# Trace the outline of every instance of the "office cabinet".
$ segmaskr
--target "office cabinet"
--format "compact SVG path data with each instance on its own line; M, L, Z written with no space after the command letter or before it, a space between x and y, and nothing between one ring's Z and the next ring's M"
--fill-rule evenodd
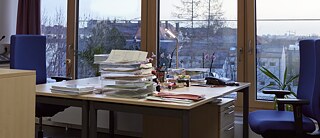
M35 128L35 71L28 71L5 69L0 69L0 129L0 138L34 138Z
M235 108L234 104L234 100L225 98L221 98L222 100L219 104L218 102L214 108L217 108L214 110L218 110L219 113L215 114L217 115L216 121L219 123L219 126L217 130L213 130L218 133L215 133L215 137L220 138L234 138L234 121L235 119L234 114Z
M189 131L190 129L189 136L192 138L234 138L234 108L235 108L233 99L221 98L221 102L217 103L212 102L212 103L205 104L194 109L190 110L190 115L189 120L190 118ZM182 138L182 120L173 117L163 116L147 115L143 115L143 134L142 134L144 138Z

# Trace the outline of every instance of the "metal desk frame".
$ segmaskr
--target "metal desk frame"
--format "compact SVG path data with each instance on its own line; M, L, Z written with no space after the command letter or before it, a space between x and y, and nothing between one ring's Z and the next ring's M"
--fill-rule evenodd
M70 106L81 107L82 109L82 125L81 138L89 138L89 101L85 100L75 99L65 98L50 96L45 96L37 95L36 97L36 101L37 103L50 104L57 105Z

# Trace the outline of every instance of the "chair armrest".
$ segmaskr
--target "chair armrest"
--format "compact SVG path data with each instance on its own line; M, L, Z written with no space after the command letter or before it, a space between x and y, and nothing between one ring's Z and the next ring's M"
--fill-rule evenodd
M283 106L285 104L291 104L293 107L294 120L295 122L294 121L295 126L295 130L298 137L301 137L303 133L303 129L302 114L302 106L305 105L309 104L309 100L305 99L276 99L277 104L278 102L278 106L281 105Z
M276 99L276 102L279 104L290 104L294 106L297 105L308 105L309 104L309 100L305 99Z
M54 79L58 82L65 80L68 81L68 80L72 80L72 77L58 76L54 76L50 78L53 79Z
M292 93L290 91L286 90L263 90L262 92L265 94L275 94L276 96L276 98L284 98L285 95L289 95Z
M283 99L285 95L290 95L291 93L290 91L286 90L263 90L262 92L265 94L274 94L276 98L277 99L281 99L281 98ZM284 111L285 107L284 109L284 104L278 104L278 110L280 111Z

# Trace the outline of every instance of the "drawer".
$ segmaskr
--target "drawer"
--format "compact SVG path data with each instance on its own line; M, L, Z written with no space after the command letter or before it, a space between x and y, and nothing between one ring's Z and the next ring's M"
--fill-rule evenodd
M234 111L236 111L232 108L229 109L224 111L220 113L220 128L224 128L225 127L229 124L235 123L234 122Z
M221 130L220 131L220 138L234 138L234 132L235 134L234 130L235 132L234 123L233 123L231 124L230 124L225 127Z
M221 98L222 99L221 103L218 104L219 107L220 105L220 112L223 112L230 109L234 109L235 108L234 101L233 99Z

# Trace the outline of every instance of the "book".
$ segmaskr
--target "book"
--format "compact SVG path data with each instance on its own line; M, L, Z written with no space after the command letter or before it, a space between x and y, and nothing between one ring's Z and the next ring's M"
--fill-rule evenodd
M146 87L151 85L154 83L150 82L139 82L125 83L122 82L120 84L119 81L116 81L116 83L111 85L105 85L104 87L108 88L117 89L139 89L146 88Z
M129 50L112 50L109 55L109 56L106 61L109 62L117 63L134 62L142 62L146 61L148 52L143 51Z
M171 98L167 98L152 96L148 96L147 95L146 100L156 101L167 102L179 103L184 104L189 104L194 102L191 100L185 99Z
M143 74L139 75L129 74L121 74L111 73L109 74L104 74L101 76L105 79L111 79L126 80L134 80L146 78L151 78L155 75L149 74Z
M94 89L94 87L93 86L79 85L73 84L69 84L67 85L53 85L51 88L55 90L70 91L93 91Z
M129 68L103 68L102 71L105 74L121 74L136 75L143 75L152 74L153 68L145 69Z
M128 68L122 67L118 67L116 68L102 68L103 71L118 72L133 72L139 70L139 68Z
M70 90L56 89L51 88L51 92L54 93L58 93L72 95L82 95L89 94L93 93L93 90L85 91L78 91Z

